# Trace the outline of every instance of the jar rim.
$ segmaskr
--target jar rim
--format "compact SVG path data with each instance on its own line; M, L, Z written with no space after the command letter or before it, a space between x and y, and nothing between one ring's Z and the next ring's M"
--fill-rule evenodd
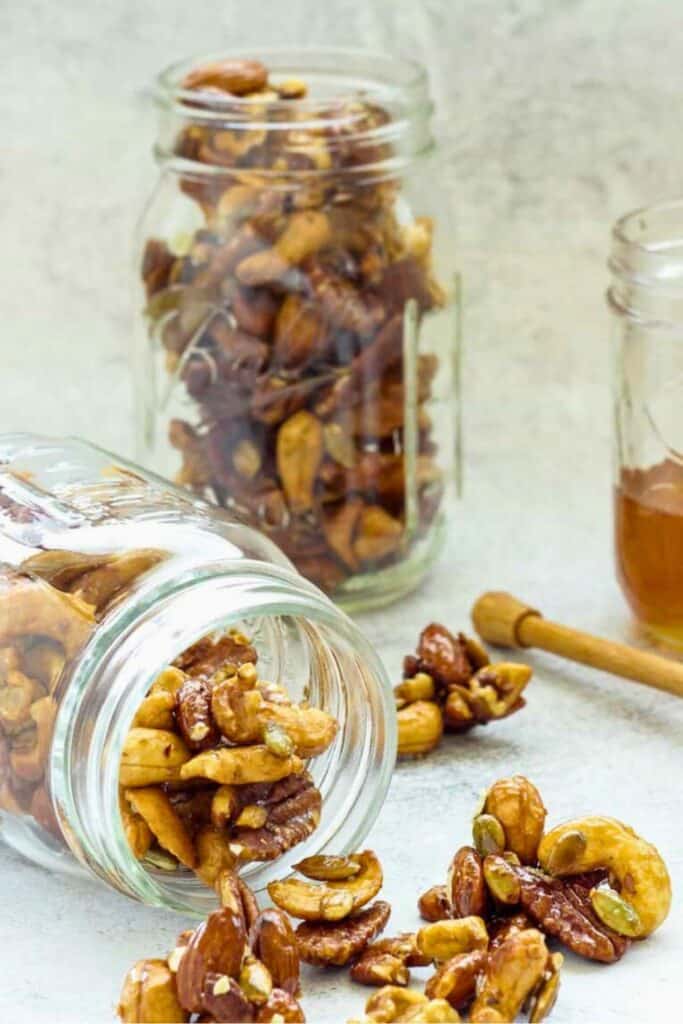
M229 49L178 61L165 68L155 79L154 98L163 115L161 136L155 148L156 159L186 175L232 176L240 168L199 161L174 151L175 126L219 127L233 133L301 134L323 132L344 135L345 141L367 147L368 159L350 167L335 168L307 167L286 171L285 178L321 179L341 174L352 176L394 174L402 164L430 150L433 145L430 123L433 110L427 70L421 63L408 57L395 57L378 51L329 47L276 47L259 49L256 54L265 61L269 73L281 79L301 77L310 85L309 95L297 99L271 98L259 102L257 95L237 96L216 91L209 93L183 88L183 78L190 70L210 61L255 59L255 49ZM282 179L284 173L268 167L266 160L251 167L266 178ZM400 143L401 152L374 158L372 147ZM366 114L374 105L390 114L387 120L374 123ZM292 144L292 153L305 152L299 143Z
M348 788L362 795L342 822L328 823L321 837L316 830L307 843L329 843L329 834L344 833L337 852L348 852L366 835L382 805L391 778L396 740L396 725L389 711L392 691L381 662L351 621L319 590L292 570L246 559L195 566L187 577L145 595L108 627L111 636L99 635L95 646L70 681L56 721L50 772L52 794L72 847L87 868L128 895L148 903L202 916L215 906L215 894L190 875L167 879L150 874L135 858L127 844L118 810L118 767L124 740L140 701L156 673L199 636L238 622L253 601L261 615L299 616L334 633L367 659L368 679L373 679L375 710L368 718L376 724L380 714L380 735L372 738L368 732L364 756L350 757L355 775ZM271 864L256 865L258 888L269 880L268 871L284 874L301 854L301 847ZM151 641L165 652L163 659L151 653L135 673L130 655ZM101 704L88 706L83 703L84 689L94 682L102 692ZM214 602L221 589L239 591L239 599L230 606ZM251 592L239 587L239 578L250 580ZM292 592L292 583L299 585L300 593ZM192 611L203 607L203 618ZM357 739L358 722L352 736ZM86 755L87 767L80 762Z
M612 229L612 239L618 244L628 246L643 253L657 254L683 245L683 198L664 201L645 207L640 207L628 212L618 219ZM659 227L660 218L669 226L659 238L659 231L656 237L650 238L644 237L645 232ZM681 219L678 231L670 232L670 217L674 212ZM653 223L647 224L648 218Z

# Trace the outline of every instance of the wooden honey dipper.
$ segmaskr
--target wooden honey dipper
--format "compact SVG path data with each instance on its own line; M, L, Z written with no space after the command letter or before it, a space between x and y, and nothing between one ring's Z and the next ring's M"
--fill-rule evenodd
M630 646L605 639L544 619L539 611L503 591L491 591L480 596L472 607L471 615L474 626L482 639L497 646L519 648L539 648L573 661L582 663L644 684L683 697L683 664Z

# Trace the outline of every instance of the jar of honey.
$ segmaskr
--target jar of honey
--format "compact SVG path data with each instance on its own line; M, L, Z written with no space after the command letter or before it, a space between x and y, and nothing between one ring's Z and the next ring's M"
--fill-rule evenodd
M614 317L615 524L616 563L619 582L635 617L651 638L678 649L683 648L683 199L628 213L614 226L610 262L612 281L607 297Z

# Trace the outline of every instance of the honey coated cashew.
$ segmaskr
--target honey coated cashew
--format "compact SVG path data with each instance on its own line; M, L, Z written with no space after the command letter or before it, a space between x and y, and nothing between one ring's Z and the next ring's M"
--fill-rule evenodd
M360 871L353 877L342 880L316 884L295 879L286 879L268 884L269 895L275 904L295 917L305 920L339 920L368 903L380 890L383 880L382 868L378 859L372 851L364 851L352 856L360 865Z
M633 937L644 938L660 926L669 913L671 902L671 881L666 867L657 849L639 836L628 826L611 817L589 816L569 821L553 829L542 838L539 848L539 862L541 867L550 874L562 877L591 871L600 868L607 869L616 881L622 899L632 907L640 922L629 932Z

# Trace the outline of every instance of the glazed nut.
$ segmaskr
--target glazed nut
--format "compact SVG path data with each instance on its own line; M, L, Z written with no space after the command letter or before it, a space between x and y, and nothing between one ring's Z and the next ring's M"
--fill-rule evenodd
M29 731L33 741L25 749L22 743L18 743L16 737L13 741L10 756L10 766L15 775L20 779L37 783L44 775L50 748L54 723L57 711L57 702L51 697L45 696L30 704L29 715L34 727Z
M463 918L437 922L423 926L417 933L416 942L419 952L430 959L437 961L446 961L458 954L487 949L489 940L486 925L482 918L474 916Z
M246 944L246 935L243 917L228 908L224 907L211 913L208 917L194 932L179 963L176 978L178 997L182 1006L191 1012L198 1013L207 1008L203 998L207 974L225 975L229 978L236 978L240 971Z
M543 834L546 815L546 811L539 793L535 786L524 776L519 775L498 780L488 791L485 799L484 812L496 818L503 828L505 836L504 848L515 852L522 863L532 865L536 863L539 843Z
M300 957L307 963L318 966L344 966L359 955L368 945L385 927L391 912L390 904L380 900L342 920L334 921L325 920L311 921L303 921L297 928L295 933Z
M372 563L380 561L399 550L403 542L403 524L379 505L369 505L364 508L359 517L353 549L354 554L361 563Z
M126 789L125 796L132 809L145 821L161 847L169 852L181 863L190 868L195 868L197 861L195 848L182 820L174 808L170 800L159 786Z
M230 822L234 820L238 812L239 804L238 790L233 785L221 785L214 792L211 803L211 819L214 826L219 829L223 828Z
M215 972L206 972L204 979L204 986L201 995L201 1000L204 1012L196 1020L210 1024L219 1021L242 1022L251 1022L254 1018L254 1008L246 997L237 981L228 975Z
M190 758L190 752L181 738L172 731L135 727L129 730L124 743L121 759L119 782L124 788L149 786L159 783L177 781L181 778L181 768Z
M175 696L180 689L187 678L184 672L177 668L170 666L162 671L156 678L150 688L150 694L167 693Z
M135 812L123 791L119 790L119 808L125 836L131 850L136 859L142 860L149 851L153 838L152 832L144 818Z
M477 981L488 961L488 953L483 950L476 950L471 952L459 954L440 964L436 972L425 984L425 994L431 999L446 999L455 1010L460 1010L470 1002L475 994Z
M355 877L362 870L360 861L351 856L315 855L305 859L294 865L294 869L307 878L317 881L342 881Z
M257 829L262 827L268 819L268 810L263 805L251 804L244 807L240 812L235 822L236 827L249 828Z
M635 937L642 938L652 933L667 918L671 903L671 884L666 865L655 847L640 837L629 827L614 818L594 816L573 820L552 830L542 838L539 848L539 862L541 867L553 874L572 875L603 868L609 872L621 897L634 911L629 927L635 930ZM574 855L573 860L562 846L570 842ZM598 904L603 910L607 908L607 900L599 897ZM607 912L612 920L619 920L613 913ZM577 832L582 839L579 843L576 837ZM626 920L624 911L621 920ZM636 916L640 923L636 927Z
M237 265L236 272L237 278L242 285L255 286L277 283L285 279L289 270L318 251L327 243L331 234L330 223L326 214L321 211L307 210L292 214L284 230L272 248L248 256Z
M560 982L560 969L564 959L562 954L556 953L549 956L543 976L541 981L530 997L529 1004L529 1024L538 1024L546 1018L554 1007L558 994Z
M263 706L263 697L248 678L244 679L237 674L214 685L211 694L211 713L222 735L233 743L240 744L256 743L261 739L263 730L260 714Z
M501 823L493 815L482 813L474 817L472 824L472 831L474 846L481 857L485 857L490 854L502 853L505 848L506 836Z
M197 856L196 875L208 886L214 888L222 871L230 871L235 867L236 859L231 847L230 834L226 829L206 826L199 830L195 838L195 845Z
M237 96L247 95L265 88L267 83L268 73L266 67L257 60L227 59L225 60L205 62L187 73L182 82L182 88L189 90L198 90L213 88Z
M518 904L521 896L521 883L513 867L502 856L490 855L484 859L483 870L487 888L497 902L506 905L514 906Z
M260 782L273 782L304 771L304 763L296 756L285 758L278 757L271 753L264 744L237 748L219 748L205 751L183 764L180 770L180 779L205 778L223 784L244 784Z
M361 955L351 968L350 975L352 980L361 984L375 986L382 986L388 984L403 986L408 984L410 979L410 972L402 959L390 953L374 949L371 944Z
M264 964L252 955L247 955L244 959L238 980L241 989L246 998L255 1005L261 1005L267 1002L273 988L273 983L270 973Z
M548 952L543 935L535 929L528 929L511 935L496 949L489 956L476 997L470 1012L470 1019L474 1021L493 1022L514 1021L521 1008L542 982L548 959Z
M290 509L297 514L310 509L313 504L315 480L322 457L324 446L323 428L320 420L307 410L300 410L286 420L278 430L276 445L276 457L278 472Z
M296 746L293 739L282 725L278 722L274 720L266 720L263 727L263 742L270 752L276 756L286 758L290 757L296 752Z
M631 938L637 938L643 933L642 923L638 914L632 904L607 884L602 884L590 890L590 898L593 909L602 922L619 934Z
M478 852L471 847L465 846L457 851L451 863L448 878L448 890L453 918L473 916L485 917L487 907L486 888L482 860Z
M182 1007L177 996L174 976L164 961L159 959L140 960L129 970L125 978L118 1005L118 1017L125 1024L183 1024L189 1020L189 1014Z
M317 708L300 705L269 704L265 702L261 714L264 730L273 725L278 725L287 735L293 743L295 754L304 759L320 755L333 743L338 731L338 723L329 713Z
M418 903L418 910L422 918L429 922L436 922L449 919L453 917L452 907L447 887L443 885L438 885L432 887L420 896Z
M199 750L208 745L212 744L217 738L212 716L212 699L210 687L202 680L190 678L186 680L178 690L175 698L176 702L175 715L178 728L187 746L192 750Z
M379 892L383 881L383 873L378 859L372 851L365 851L352 856L360 865L360 871L352 877L343 880L320 883L302 882L294 878L268 884L269 895L275 904L296 918L315 921L337 921L364 906Z
M433 701L435 698L435 688L433 678L426 673L420 672L411 678L405 679L402 683L395 686L394 691L397 708L401 708L416 701Z
M215 883L215 889L218 895L221 907L225 907L241 916L247 930L251 929L259 914L259 910L255 895L249 887L234 870L224 869L219 874Z
M382 1022L385 1024L406 1019L406 1015L427 1004L428 1000L427 996L415 990L389 985L380 989L367 1000L365 1007L366 1017L372 1021Z
M256 1018L257 1024L304 1024L305 1018L303 1011L295 997L281 989L274 988L266 1003L259 1008Z
M274 988L284 991L293 997L299 993L300 961L297 941L287 915L278 909L267 909L260 912L252 925L249 936L249 945L255 955L268 969Z
M419 700L408 705L397 712L398 735L398 750L399 756L418 756L428 753L437 747L441 740L443 732L443 719L441 711L438 705L430 701Z
M151 692L144 698L137 711L133 720L133 727L172 730L175 725L173 713L175 705L175 695L171 692L161 689Z
M0 685L0 724L10 731L30 719L30 705L41 694L41 688L34 680L17 670L11 670L5 676L4 683Z

